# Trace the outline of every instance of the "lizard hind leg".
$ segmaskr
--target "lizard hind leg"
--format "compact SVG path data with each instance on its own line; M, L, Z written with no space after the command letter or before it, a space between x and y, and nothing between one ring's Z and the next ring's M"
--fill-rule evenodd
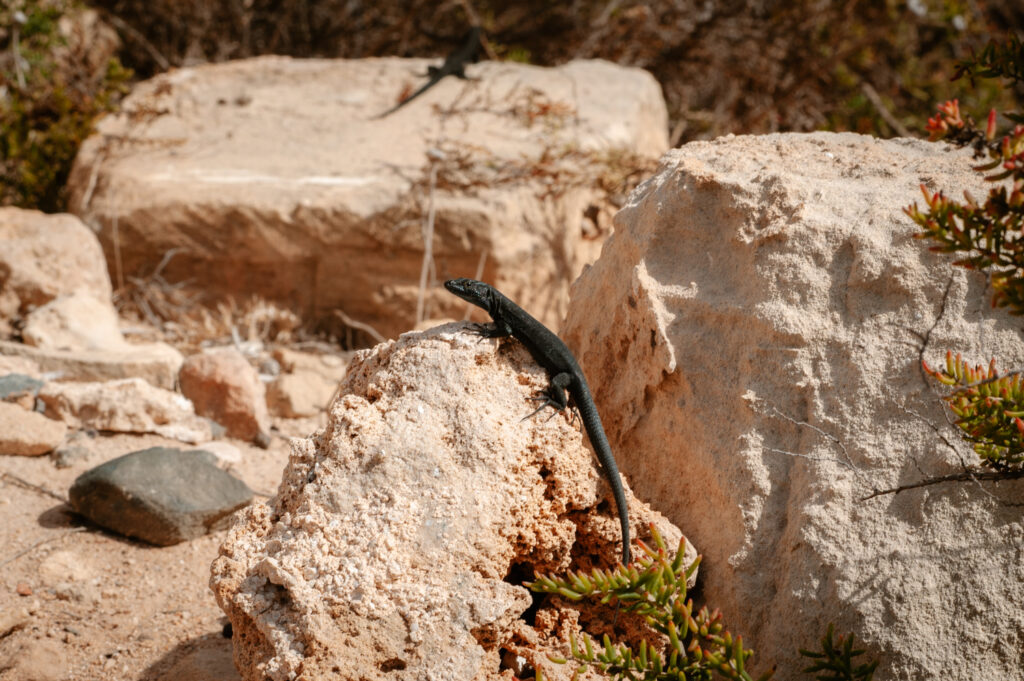
M552 418L559 412L565 409L568 404L568 400L565 388L568 386L572 378L570 374L565 373L561 373L553 377L547 389L540 395L530 398L532 401L540 401L541 405L521 420L527 420L549 406L553 407L555 411L548 419Z
M553 407L555 410L547 420L554 417L557 413L563 409L556 400L553 400L547 393L543 393L540 395L529 398L532 401L537 401L541 402L540 406L529 414L522 418L520 422L528 420L549 406Z

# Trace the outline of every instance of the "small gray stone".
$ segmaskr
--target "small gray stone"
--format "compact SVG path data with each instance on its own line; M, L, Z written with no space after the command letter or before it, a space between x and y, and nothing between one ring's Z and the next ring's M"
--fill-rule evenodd
M89 428L74 431L69 434L62 445L51 454L51 458L58 468L66 468L74 464L82 462L93 455L93 443L98 434L96 430Z
M281 374L282 369L280 364L274 357L267 357L260 362L258 371L261 376L275 377Z
M26 394L35 396L43 385L43 381L39 380L23 374L15 373L0 376L0 400L6 400L10 397L15 397Z
M157 545L167 546L200 536L226 523L228 515L251 502L254 493L245 483L217 467L213 455L202 451L183 451L160 446L130 453L91 469L77 478L69 492L70 503L74 510L107 529Z
M51 458L57 468L62 469L68 468L89 458L91 451L87 448L83 446L75 444L65 444L57 449L51 454Z
M204 419L209 423L211 432L211 439L216 440L222 439L226 436L227 430L225 427L218 422L209 418Z

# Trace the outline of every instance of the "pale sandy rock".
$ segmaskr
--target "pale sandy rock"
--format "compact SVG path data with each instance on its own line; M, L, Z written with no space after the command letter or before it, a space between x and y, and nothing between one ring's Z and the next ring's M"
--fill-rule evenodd
M15 374L21 374L37 379L41 377L41 370L38 364L29 358L0 354L0 375Z
M62 422L48 418L38 413L24 409L21 405L0 401L0 454L11 455L36 456L52 451L62 443L68 427Z
M655 158L667 149L667 114L659 85L648 72L600 61L578 61L552 68L493 61L470 66L471 81L448 78L394 114L380 118L435 60L394 58L351 61L264 57L176 70L137 85L117 115L106 116L80 150L69 183L73 211L96 229L112 261L116 228L119 258L127 275L150 276L171 249L176 253L161 273L170 282L187 281L207 295L260 296L340 327L335 308L391 337L414 326L424 245L422 232L431 199L431 164L435 170L433 252L438 280L474 274L483 262L486 277L554 324L564 313L569 283L597 253L601 239L581 228L588 214L611 199L597 188L630 153ZM452 314L457 307L440 287L427 297L427 315Z
M202 442L211 439L210 427L207 421L196 415L191 402L180 394L158 388L139 378L132 378L104 382L74 383L49 382L39 393L39 398L45 403L47 413L75 428L90 428L98 430L137 433L153 433L190 443Z
M314 353L297 351L289 348L278 348L273 351L273 357L279 364L282 371L289 373L300 371L314 372L336 382L341 380L347 369L348 363L346 359L339 355Z
M296 418L314 415L326 409L337 388L338 382L330 380L318 373L305 370L300 370L293 373L282 374L267 386L267 406L273 414L286 418Z
M180 391L194 404L197 413L213 420L224 426L231 437L251 441L269 432L269 416L266 403L265 388L256 371L239 351L232 348L220 348L189 356L184 362L179 374Z
M14 633L23 629L30 620L29 614L23 609L14 610L13 608L0 612L0 640L8 639Z
M214 440L215 441L206 442L196 447L196 450L208 452L214 456L219 465L226 467L231 465L240 463L242 460L242 454L240 449L229 442Z
M184 358L178 350L164 343L135 344L127 345L119 350L80 350L74 351L32 347L25 344L0 340L0 361L7 359L23 359L33 362L41 371L57 375L63 380L86 381L102 381L138 377L159 388L171 390L175 387L179 370Z
M982 278L950 266L951 258L930 253L901 209L920 198L919 183L955 196L986 194L968 152L949 153L941 144L817 133L726 138L689 144L667 155L660 172L634 192L598 262L575 283L565 334L591 381L610 439L638 493L665 512L702 550L703 595L756 651L757 671L779 664L779 679L794 679L805 664L797 649L815 646L831 621L882 661L876 679L1024 680L1024 565L1019 558L1024 529L1019 507L1024 483L943 485L862 501L871 491L950 472L977 458L945 424L934 384L923 379L918 354L926 336L925 359L938 363L948 347L984 364L994 355L1005 368L1021 366L1024 356L1019 320L989 306ZM954 453L939 438L932 424L960 449Z
M347 679L500 679L501 648L526 626L518 618L532 600L524 587L503 580L515 568L532 577L531 567L546 571L565 569L575 554L606 567L619 556L621 539L612 503L597 505L611 496L592 455L565 415L522 421L548 378L520 344L483 341L454 324L408 335L358 354L342 385L342 396L332 405L327 426L308 438L296 441L276 497L248 508L228 535L212 568L211 588L233 625L235 662L244 679ZM648 522L655 521L671 543L679 542L680 532L627 491L633 532L646 539Z
M286 418L295 418L314 415L326 409L347 369L347 363L341 356L300 352L284 348L274 350L273 356L281 368L281 373L267 385L267 404L273 414Z
M31 346L49 349L74 351L91 350L121 351L129 347L120 331L117 312L108 298L99 301L92 293L82 290L78 290L70 294L62 295L29 313L26 317L22 334L24 342Z
M80 553L67 550L57 550L44 558L39 565L38 572L40 583L44 586L52 586L57 583L70 581L83 582L90 580L95 576L90 559Z
M68 647L54 639L43 637L37 633L31 636L16 637L8 641L0 639L0 668L3 672L5 681L64 681L69 673L72 654Z
M99 300L110 300L112 290L104 256L95 234L74 215L66 214L49 215L36 211L3 206L0 210L0 318L24 314L34 308L45 304L59 296L81 290L91 293Z
M49 589L58 599L91 602L97 602L101 596L94 580L97 576L88 557L74 551L58 550L48 556L40 562L38 572L41 585Z

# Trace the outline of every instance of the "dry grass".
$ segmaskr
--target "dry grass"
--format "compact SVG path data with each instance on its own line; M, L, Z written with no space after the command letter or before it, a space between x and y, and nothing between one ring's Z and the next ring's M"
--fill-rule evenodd
M256 342L260 344L287 343L299 340L303 337L299 329L301 321L295 313L255 296L241 302L232 299L221 301L211 307L201 304L194 289L188 289L184 283L171 284L163 278L162 272L175 253L170 250L153 273L145 278L129 277L125 285L114 293L114 302L122 317L137 324L131 331L140 339L165 341L185 351L192 352L205 345L240 344L244 342Z

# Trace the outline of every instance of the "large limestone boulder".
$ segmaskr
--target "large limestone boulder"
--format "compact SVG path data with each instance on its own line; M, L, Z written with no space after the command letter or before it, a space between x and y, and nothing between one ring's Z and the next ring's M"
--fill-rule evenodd
M598 262L574 284L565 334L589 377L616 454L638 493L668 515L702 550L703 594L757 652L757 669L778 663L780 679L798 678L798 647L813 648L831 620L881 660L878 679L1024 680L1024 574L1021 561L1023 483L942 485L865 500L872 491L960 470L962 461L978 460L945 423L934 386L919 369L921 356L936 364L949 347L981 362L995 355L1004 367L1020 367L1024 356L1019 320L989 306L982 277L949 266L950 258L930 253L900 209L920 198L919 183L959 196L964 189L985 195L968 152L948 153L944 146L909 140L884 141L850 134L742 136L689 144L665 157L661 170L632 196Z
M610 566L622 548L610 492L568 415L522 421L548 378L518 342L483 341L454 323L422 333L410 333L357 355L330 410L327 426L305 440L297 440L276 497L246 509L224 543L212 567L211 588L232 623L235 664L246 680L327 679L502 679L502 649L547 666L545 650L521 645L540 639L520 617L532 599L521 583L533 570L564 570L572 560L579 566ZM628 492L632 530L649 541L648 522L654 522L673 546L681 539L679 531Z
M481 275L535 310L544 320L555 324L564 314L569 283L598 251L600 235L593 232L609 196L595 187L613 185L633 154L654 159L667 149L667 115L658 83L647 72L599 61L580 61L549 69L511 63L483 63L469 67L470 81L449 78L389 116L381 118L407 87L417 86L431 60L374 59L357 61L264 58L175 70L138 85L117 114L106 117L81 149L69 182L72 210L97 229L109 259L116 253L127 275L149 276L172 250L162 274L170 282L188 281L210 296L257 294L300 311L305 318L339 322L334 309L391 337L413 326L425 249L424 224L434 208L432 248L435 278ZM426 301L425 317L461 310L439 286Z

